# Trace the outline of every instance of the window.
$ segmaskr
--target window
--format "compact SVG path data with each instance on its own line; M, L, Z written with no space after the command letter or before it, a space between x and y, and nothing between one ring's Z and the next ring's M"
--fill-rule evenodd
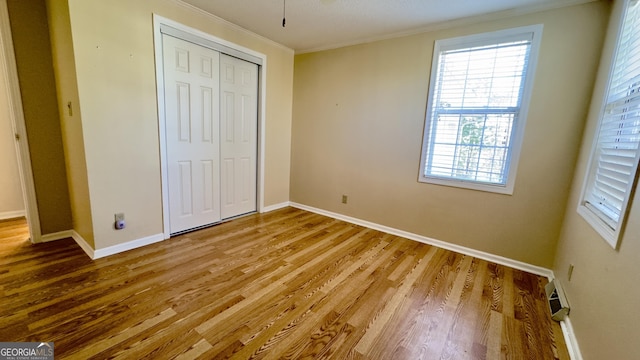
M591 158L581 201L578 211L603 237L613 248L617 248L618 242L623 229L630 199L635 185L638 166L640 135L640 6L637 0L626 0L624 5L606 91L598 127L594 139Z
M470 36L436 41L434 51L419 180L425 182L508 194L512 194L517 161L523 133L527 107L543 25L532 26Z

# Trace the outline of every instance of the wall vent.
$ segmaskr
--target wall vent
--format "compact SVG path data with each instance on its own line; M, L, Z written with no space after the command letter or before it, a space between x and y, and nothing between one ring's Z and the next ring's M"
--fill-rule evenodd
M563 290L558 281L554 279L550 281L546 286L545 284L545 290L547 297L552 319L556 321L560 321L564 320L569 313L570 308L567 300Z

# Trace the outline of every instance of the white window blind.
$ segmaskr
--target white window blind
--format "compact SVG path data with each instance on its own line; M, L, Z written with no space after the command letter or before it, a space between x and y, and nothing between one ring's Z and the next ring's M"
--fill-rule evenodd
M616 48L605 103L593 152L589 176L582 204L603 222L608 229L600 232L612 246L616 247L623 224L631 194L635 185L638 163L640 139L640 6L638 0L627 1Z
M531 29L515 29L505 34L503 31L500 36L486 35L484 39L472 36L466 42L464 38L436 42L432 78L421 166L421 181L430 182L436 179L501 187L507 186L515 150L519 145L518 128L522 126L522 106L528 78L532 46L535 32Z

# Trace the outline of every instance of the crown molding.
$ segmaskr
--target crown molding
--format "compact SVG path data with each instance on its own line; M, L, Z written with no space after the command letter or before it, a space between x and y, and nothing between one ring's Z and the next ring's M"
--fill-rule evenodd
M560 8L575 6L598 1L607 1L605 0L568 0L564 1L557 1L520 8L516 8L502 11L468 17L436 23L410 30L365 38L318 47L298 50L294 51L296 55L302 54L336 49L351 46L364 44L425 33L453 28L457 27L466 26L528 14L552 10Z

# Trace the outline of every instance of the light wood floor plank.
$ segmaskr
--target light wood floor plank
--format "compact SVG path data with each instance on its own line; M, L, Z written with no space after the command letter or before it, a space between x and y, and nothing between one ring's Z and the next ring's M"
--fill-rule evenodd
M0 222L0 341L55 341L56 359L398 359L569 359L560 326L550 318L543 289L546 279L514 269L293 208L286 208L268 213L251 215L92 262L71 238L32 246L24 218Z
M407 294L414 285L415 282L422 273L430 264L430 260L436 252L436 248L432 248L430 252L426 254L424 258L419 259L409 274L405 277L401 286L396 291L393 297L378 316L372 319L373 320L368 326L364 336L358 343L355 348L356 351L364 355L368 353L373 346L376 339L384 329L386 325L402 302L407 299Z

